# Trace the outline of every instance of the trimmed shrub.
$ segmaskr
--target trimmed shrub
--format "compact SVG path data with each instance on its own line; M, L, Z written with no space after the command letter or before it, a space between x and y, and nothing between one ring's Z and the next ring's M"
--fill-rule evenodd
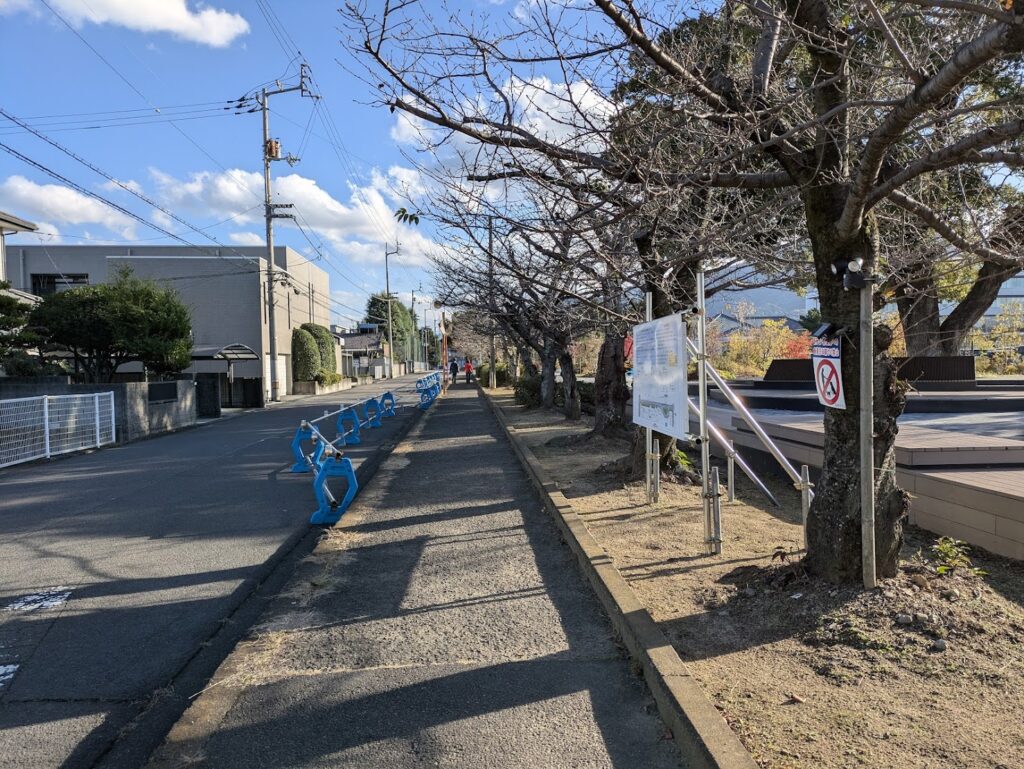
M341 374L323 369L321 369L316 376L316 382L323 386L328 386L336 384L342 381L343 378Z
M321 368L320 353L315 339L311 333L303 328L295 328L292 333L292 367L293 381L311 381L315 380Z
M541 377L538 375L534 377L522 377L514 383L514 399L517 404L530 408L540 407L542 403L541 398ZM555 382L555 405L560 406L564 404L564 390L561 383Z
M335 351L335 342L334 337L326 327L315 323L305 323L300 326L312 335L316 342L320 357L320 368L325 369L330 372L335 372L337 369L337 361Z
M510 382L510 377L507 365L499 362L496 366L496 381L498 387L506 387ZM489 363L483 363L477 368L476 376L482 386L487 387L489 384Z
M595 410L596 390L594 382L587 382L577 381L577 390L580 397L581 411L588 414L594 414Z

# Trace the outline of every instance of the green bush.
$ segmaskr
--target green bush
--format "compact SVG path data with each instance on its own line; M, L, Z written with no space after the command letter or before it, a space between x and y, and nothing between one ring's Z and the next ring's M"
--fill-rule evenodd
M336 384L342 381L343 378L341 374L323 368L316 374L316 382L323 386L328 386Z
M496 366L496 381L498 387L505 387L509 385L511 379L507 365L499 362ZM476 375L481 385L485 387L489 385L489 363L482 363L477 370Z
M541 400L540 385L541 381L539 376L533 377L523 377L517 380L514 385L514 400L518 404L528 408L535 408L541 406Z
M335 341L334 337L326 327L315 323L304 323L300 327L309 332L315 340L317 345L320 357L320 368L333 372L337 370L337 361L335 351Z
M515 402L528 408L534 408L542 406L541 395L541 377L538 375L534 377L522 377L514 383L514 396ZM564 404L564 391L561 383L555 383L555 405L560 406Z
M311 333L303 328L295 328L292 333L292 367L293 381L313 381L317 376L321 368L320 353L315 339Z
M595 410L596 390L594 382L583 382L577 381L577 388L580 399L581 409L584 413L593 414Z

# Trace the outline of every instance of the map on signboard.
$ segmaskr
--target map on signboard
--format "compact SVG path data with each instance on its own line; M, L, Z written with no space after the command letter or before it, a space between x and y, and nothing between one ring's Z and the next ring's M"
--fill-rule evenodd
M819 339L815 340L812 346L812 358L814 375L819 402L825 406L838 409L846 409L842 380L841 357L841 342L840 338L830 339Z
M681 313L635 326L633 332L633 423L685 440L688 432L687 391L686 328Z

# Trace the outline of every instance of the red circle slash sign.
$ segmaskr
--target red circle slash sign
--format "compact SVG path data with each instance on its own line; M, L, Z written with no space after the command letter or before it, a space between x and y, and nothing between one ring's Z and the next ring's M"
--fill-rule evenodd
M834 363L827 359L819 361L818 372L819 390L823 398L827 405L832 406L837 402L841 393L841 387L838 372Z

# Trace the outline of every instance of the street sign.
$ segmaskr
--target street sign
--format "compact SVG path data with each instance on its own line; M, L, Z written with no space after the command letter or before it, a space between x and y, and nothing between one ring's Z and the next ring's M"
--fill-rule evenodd
M825 339L819 338L814 341L812 348L812 357L815 382L819 402L830 408L845 409L846 405L842 381L841 356L841 338Z
M680 313L634 326L633 334L633 424L647 427L675 438L686 439L688 432L687 390L686 327Z

